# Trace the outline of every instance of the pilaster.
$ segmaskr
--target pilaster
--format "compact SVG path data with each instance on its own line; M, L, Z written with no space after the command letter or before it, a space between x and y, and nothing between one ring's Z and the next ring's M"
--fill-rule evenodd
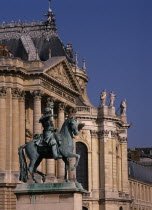
M60 128L61 129L65 119L65 105L64 103L60 103L58 107L58 128L60 132ZM57 162L57 175L58 179L59 179L63 180L64 178L65 168L64 163L62 159L59 159Z
M91 144L92 150L92 154L91 152L92 158L91 158L92 160L92 164L93 162L92 169L92 197L95 199L99 199L99 145L98 132L94 130L90 130L91 139L92 145ZM95 170L95 174L94 172Z
M17 171L19 170L19 166L18 153L17 154L19 143L19 103L20 89L18 88L12 88L12 169L13 171Z
M19 97L19 144L21 145L25 144L25 95L24 91L21 91Z
M1 87L0 90L0 170L5 170L6 166L6 87Z
M57 162L53 159L47 159L46 162L46 169L47 177L52 178L50 179L54 179L56 174L55 173L55 162ZM50 103L54 103L55 102L55 98L51 96L47 98L47 107ZM52 110L52 114L54 114L54 110ZM54 120L52 117L53 121L53 125L54 124Z
M42 129L41 128L41 123L40 125L39 120L41 117L41 98L43 94L44 93L40 90L34 90L32 93L32 94L34 98L34 103L33 118L33 131L34 135L38 133L39 134L40 134Z

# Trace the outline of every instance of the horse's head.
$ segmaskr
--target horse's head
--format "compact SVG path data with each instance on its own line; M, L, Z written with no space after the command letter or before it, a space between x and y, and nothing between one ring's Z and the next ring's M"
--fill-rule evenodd
M74 135L78 135L78 123L76 118L74 117L73 117L69 119L69 122L70 128Z

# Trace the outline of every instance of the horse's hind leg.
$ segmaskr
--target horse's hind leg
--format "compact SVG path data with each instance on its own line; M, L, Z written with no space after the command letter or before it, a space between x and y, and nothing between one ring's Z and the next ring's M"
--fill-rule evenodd
M34 171L35 173L39 174L42 178L43 184L46 180L46 175L41 172L38 170L37 169L37 168L41 162L42 160L42 158L38 158L38 159L35 164Z
M28 169L29 173L30 173L33 180L34 181L36 182L34 183L38 183L38 181L35 177L34 174L34 169L36 160L35 159L31 159L30 162Z

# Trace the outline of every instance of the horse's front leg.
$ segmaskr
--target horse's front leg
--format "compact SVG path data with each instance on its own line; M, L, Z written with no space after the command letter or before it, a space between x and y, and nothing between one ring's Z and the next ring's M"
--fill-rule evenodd
M34 172L40 175L42 178L43 184L46 180L46 175L36 169Z
M76 156L76 162L73 167L71 167L72 172L74 170L75 170L78 165L80 159L80 155L78 154L74 154L73 154L75 158Z
M37 168L40 164L42 160L42 157L39 157L36 162L35 164L34 171L35 173L39 174L42 178L43 184L46 180L46 175L38 170L37 169Z
M76 164L75 162L74 166L71 167L72 172L78 165L80 157L80 155L78 154L69 153L68 156L70 158L76 158Z
M69 183L70 182L68 178L69 162L69 158L63 158L63 160L65 164L65 176L64 177L65 181Z

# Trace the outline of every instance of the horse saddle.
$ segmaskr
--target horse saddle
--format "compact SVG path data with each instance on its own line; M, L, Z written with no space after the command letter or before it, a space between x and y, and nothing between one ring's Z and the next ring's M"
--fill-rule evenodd
M34 137L33 142L34 140L35 145L39 146L40 147L48 146L48 145L43 139L43 134L35 134ZM56 141L59 147L61 144L61 135L59 134L55 135L54 136Z
M46 146L46 144L43 140L43 134L35 134L34 137L33 142L34 140L35 145L40 146Z

